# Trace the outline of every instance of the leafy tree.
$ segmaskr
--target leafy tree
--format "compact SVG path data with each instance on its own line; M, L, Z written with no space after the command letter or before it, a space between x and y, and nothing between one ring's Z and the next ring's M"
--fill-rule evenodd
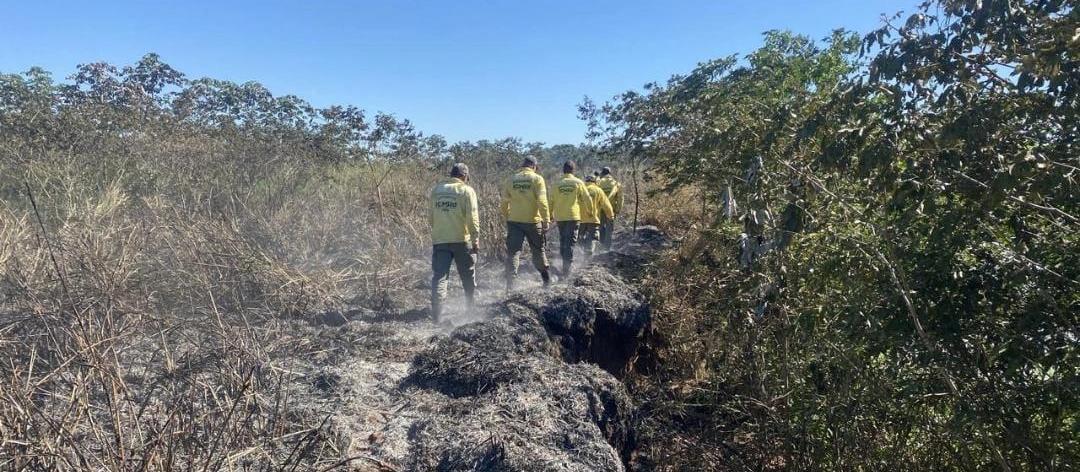
M746 435L775 441L762 450L744 446L727 459L756 462L756 468L787 461L833 468L882 468L902 462L914 468L1058 468L1076 462L1078 298L1077 157L1078 14L1074 2L929 1L899 26L890 21L860 41L840 31L820 44L788 33L768 32L763 47L741 60L732 56L702 64L689 74L618 96L592 116L591 130L608 150L651 159L669 188L700 187L711 204L717 221L670 268L692 291L664 284L673 274L658 274L657 294L679 307L700 306L702 313L672 312L666 340L671 351L690 350L707 357L706 372L690 362L669 362L669 382L689 378L704 385L676 402L712 405L711 416L700 436L733 445Z
M40 149L48 145L54 138L53 134L57 128L56 116L54 112L59 103L56 85L48 72L35 67L23 74L0 74L0 128L8 131L2 134L5 153L24 163L28 156L24 155L26 149Z

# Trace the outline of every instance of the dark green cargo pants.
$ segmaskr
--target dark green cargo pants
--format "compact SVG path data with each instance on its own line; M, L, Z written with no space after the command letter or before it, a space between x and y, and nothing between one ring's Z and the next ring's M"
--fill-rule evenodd
M474 277L475 255L471 254L467 243L462 242L458 243L433 244L432 259L431 305L433 316L437 319L441 314L443 304L446 298L449 279L449 275L452 262L456 265L468 306L472 306L475 295L475 282Z
M614 230L614 220L609 218L601 217L600 234L600 245L605 250L610 250L612 243L612 237Z
M577 243L578 233L579 221L557 221L560 238L560 254L562 258L562 275L559 277L569 277L572 266L574 254L574 247Z
M597 242L600 237L600 225L595 223L581 223L579 230L579 240L587 261L592 257L596 249Z
M513 281L516 277L518 272L519 254L522 250L525 242L527 241L531 251L533 265L541 274L546 284L549 280L548 265L545 247L545 236L539 223L507 222L507 236L506 236L508 255L506 262L506 273L507 289L512 288Z

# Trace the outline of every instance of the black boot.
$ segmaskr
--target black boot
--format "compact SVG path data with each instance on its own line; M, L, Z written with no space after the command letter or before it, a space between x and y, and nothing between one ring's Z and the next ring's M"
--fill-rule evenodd
M548 270L544 270L540 272L543 281L543 285L545 288L550 287L551 281L551 279L550 274Z
M440 303L432 303L431 308L431 316L434 323L438 324L442 313L442 307Z

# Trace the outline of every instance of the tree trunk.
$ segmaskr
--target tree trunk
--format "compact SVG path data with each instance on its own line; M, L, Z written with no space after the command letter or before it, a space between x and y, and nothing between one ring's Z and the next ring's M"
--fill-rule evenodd
M639 186L638 181L638 170L639 162L635 159L632 166L632 174L634 194L634 205L635 207L632 228L633 234L634 236L637 232L640 202Z

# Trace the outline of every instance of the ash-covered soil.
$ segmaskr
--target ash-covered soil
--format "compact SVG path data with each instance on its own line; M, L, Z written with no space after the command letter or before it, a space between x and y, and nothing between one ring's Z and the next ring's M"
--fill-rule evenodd
M522 268L523 287L509 294L502 293L501 265L483 265L479 271L482 303L474 310L452 309L440 325L430 321L425 306L393 313L377 313L361 309L323 314L317 323L299 328L327 347L323 354L295 361L294 371L307 372L303 386L294 390L315 414L328 416L328 427L349 450L342 452L358 470L623 471L635 447L634 404L619 378L631 369L650 318L648 304L629 282L647 253L668 243L654 228L643 228L636 237L622 236L614 250L546 290L530 280L536 275L526 264ZM417 287L417 301L426 298L426 288Z

